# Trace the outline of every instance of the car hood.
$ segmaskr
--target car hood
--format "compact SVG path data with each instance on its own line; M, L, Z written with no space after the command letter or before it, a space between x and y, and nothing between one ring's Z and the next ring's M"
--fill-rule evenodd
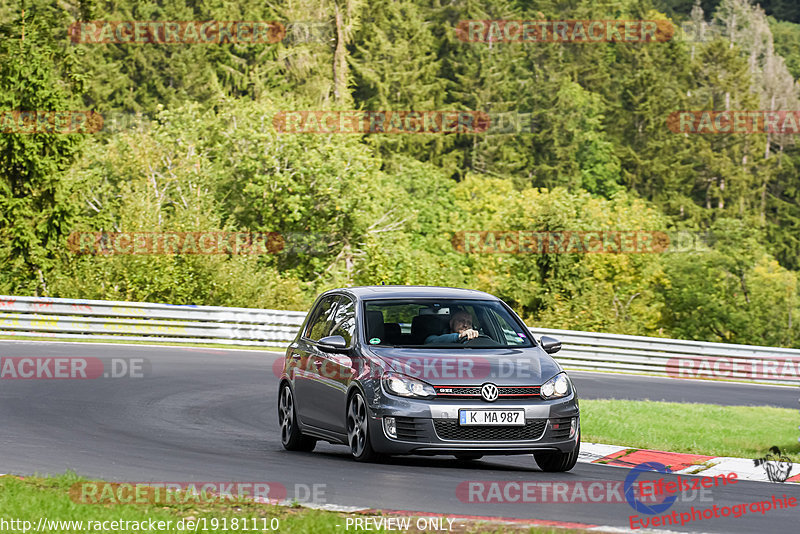
M478 385L489 382L501 385L540 385L562 370L553 358L537 347L515 349L417 349L385 347L370 347L371 352L381 359L388 367L397 372L418 378L434 385Z

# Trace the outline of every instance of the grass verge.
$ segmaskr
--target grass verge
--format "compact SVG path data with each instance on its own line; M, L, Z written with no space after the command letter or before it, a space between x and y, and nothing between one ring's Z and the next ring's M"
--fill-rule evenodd
M83 521L81 527L61 525L48 526L38 532L79 533L100 532L87 522L121 521L163 521L164 528L149 531L163 533L169 532L182 534L193 529L178 529L179 521L205 521L196 532L225 532L230 533L275 532L297 534L375 532L375 529L345 528L347 518L365 518L369 516L314 510L302 507L276 506L245 501L197 503L195 498L191 503L123 504L84 504L74 502L69 495L70 486L78 482L85 481L72 473L56 477L44 478L33 477L22 479L12 476L0 476L0 519L30 521L35 532L41 518L51 521ZM546 527L534 527L456 520L450 533L492 533L501 534L526 532L532 534L577 534L589 531ZM130 528L116 528L112 532L141 534L149 528L139 529L129 524L119 523ZM215 519L220 528L203 530L203 526L212 527ZM238 521L238 528L232 528L234 518ZM12 524L10 531L22 532L22 528L14 529ZM413 527L405 532L420 532Z
M800 419L797 410L773 407L727 406L646 401L608 400L580 400L581 414L582 441L686 453L754 459L765 456L771 446L777 446L794 462L800 463L800 444L798 440Z

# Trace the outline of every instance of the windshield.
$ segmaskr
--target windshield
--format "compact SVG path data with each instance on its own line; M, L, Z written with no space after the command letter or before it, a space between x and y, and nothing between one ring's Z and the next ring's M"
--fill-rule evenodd
M435 299L394 299L386 300L367 301L365 305L366 316L366 339L368 344L375 346L386 346L424 348L496 347L532 347L530 332L514 318L500 302L479 300Z

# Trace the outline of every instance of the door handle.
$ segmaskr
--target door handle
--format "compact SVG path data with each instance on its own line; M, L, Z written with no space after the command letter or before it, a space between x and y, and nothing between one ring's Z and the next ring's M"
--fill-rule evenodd
M320 367L322 364L322 360L318 359L314 359L312 363L315 367Z

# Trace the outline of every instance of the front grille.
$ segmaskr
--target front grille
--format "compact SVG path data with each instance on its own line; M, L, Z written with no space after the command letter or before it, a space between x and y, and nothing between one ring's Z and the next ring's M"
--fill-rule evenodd
M471 387L473 386L465 387L443 386L434 386L437 391L437 396L448 397L480 397L480 387Z
M551 420L551 437L555 440L564 439L568 439L570 434L571 426L571 418L556 418Z
M480 392L482 386L434 386L437 392L437 397L481 398ZM498 386L499 397L508 398L527 398L540 396L540 386Z
M422 437L423 431L423 423L419 419L408 417L395 417L397 434L397 439L407 441L418 441Z
M539 396L540 392L540 386L518 386L516 387L506 386L499 387L499 392L500 396Z
M540 439L544 432L548 419L526 419L526 426L460 426L457 419L434 419L435 430L440 439L455 441L511 441L526 440L531 441Z

